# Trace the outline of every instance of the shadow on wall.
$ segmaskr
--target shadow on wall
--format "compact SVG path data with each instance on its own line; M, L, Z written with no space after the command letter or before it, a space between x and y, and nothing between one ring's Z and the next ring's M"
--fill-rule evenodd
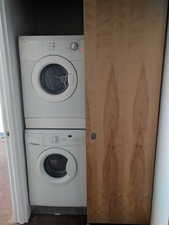
M2 137L3 139L4 135L4 131L3 120L2 113L1 104L0 107L0 139Z
M23 9L22 11L27 14L27 16L31 25L31 30L30 34L33 35L79 35L83 34L83 0L62 0L54 1L48 0L48 2L39 0L33 1L35 0L16 0L18 3ZM28 14L29 11L29 16Z

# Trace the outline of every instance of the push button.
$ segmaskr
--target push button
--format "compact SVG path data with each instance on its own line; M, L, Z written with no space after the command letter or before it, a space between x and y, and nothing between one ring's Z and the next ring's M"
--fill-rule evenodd
M54 145L58 144L59 140L59 137L55 135L47 135L46 137L46 134L43 138L43 144L46 145Z

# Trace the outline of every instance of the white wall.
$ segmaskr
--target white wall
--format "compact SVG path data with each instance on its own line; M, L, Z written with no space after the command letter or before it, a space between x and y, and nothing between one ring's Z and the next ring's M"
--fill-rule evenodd
M0 0L0 21L2 26L0 28L0 38L1 44L0 48L1 52L1 74L1 86L2 84L6 87L1 87L2 89L6 88L6 93L3 89L2 92L3 99L2 100L4 108L3 107L4 115L4 126L6 131L9 131L10 135L7 141L7 148L9 167L10 178L12 198L12 204L14 212L13 223L24 223L28 221L29 215L29 206L27 189L26 168L25 162L24 139L24 128L23 119L21 94L19 72L18 43L18 35L24 33L28 33L31 26L31 22L22 8L19 0Z
M154 193L153 198L153 205L152 212L151 225L168 225L169 223L169 32L168 30L167 39L167 44L165 60L164 71L163 79L162 92L161 104L160 113L159 128L158 133L157 154L156 156L155 175Z
M0 105L0 133L3 133L4 132L3 119L2 115L1 104Z

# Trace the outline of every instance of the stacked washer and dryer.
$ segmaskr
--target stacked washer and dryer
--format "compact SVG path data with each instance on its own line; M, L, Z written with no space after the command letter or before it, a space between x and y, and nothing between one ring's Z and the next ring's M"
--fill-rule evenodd
M25 133L26 153L28 176L28 180L30 203L33 206L46 206L66 208L79 207L86 207L86 160L85 137L85 106L84 83L84 45L83 36L20 36L19 41L20 59L24 110L25 124Z

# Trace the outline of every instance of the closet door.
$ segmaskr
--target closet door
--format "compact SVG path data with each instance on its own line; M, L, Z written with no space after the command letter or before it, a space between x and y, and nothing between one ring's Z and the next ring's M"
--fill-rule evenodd
M85 12L85 42L86 64L86 85L87 131L87 151L88 173L88 222L92 223L139 224L148 224L150 217L155 155L160 93L166 24L167 10L167 0L84 0Z

